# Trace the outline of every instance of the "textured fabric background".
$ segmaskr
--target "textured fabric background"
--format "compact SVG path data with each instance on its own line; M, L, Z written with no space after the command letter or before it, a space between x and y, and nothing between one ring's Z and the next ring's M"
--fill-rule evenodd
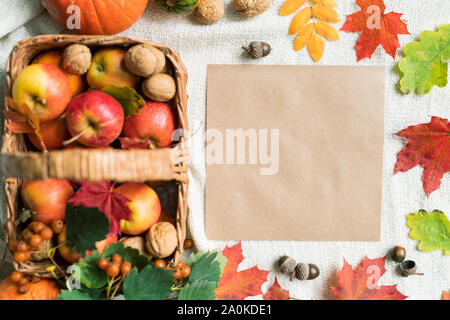
M355 267L366 255L372 258L383 256L396 243L405 246L410 259L416 260L420 272L425 272L424 276L401 278L394 272L395 264L387 262L387 273L380 279L380 284L398 284L399 290L412 299L440 299L443 290L450 290L450 257L444 257L441 251L426 253L416 250L417 242L408 237L408 229L405 224L407 214L422 209L431 210L437 208L447 212L450 218L450 178L445 174L440 188L428 198L424 194L421 181L422 169L417 167L406 173L392 175L397 153L403 146L403 142L393 134L408 126L426 122L434 115L449 118L450 87L433 89L428 95L421 97L414 94L407 96L398 93L396 87L399 77L395 70L401 51L394 62L379 46L371 60L364 59L357 65L386 65L385 137L383 171L383 192L381 242L291 242L249 241L243 243L245 259L241 265L241 270L257 264L260 269L273 270L273 263L281 254L287 254L302 262L317 264L321 270L321 276L313 281L289 281L285 276L279 276L279 281L283 287L289 289L291 296L302 299L328 299L333 297L329 287L336 284L336 273L342 267L343 257ZM223 247L235 243L206 240L204 229L204 200L205 168L204 161L205 97L206 65L211 64L266 64L309 65L314 64L306 50L295 53L292 47L292 37L288 37L287 32L291 17L279 17L278 12L283 0L274 0L270 9L263 14L251 19L242 19L233 9L232 1L225 0L225 17L214 25L204 26L197 23L188 16L174 16L164 13L151 3L141 21L123 34L166 44L180 51L190 76L188 87L192 157L190 171L191 183L189 193L189 226L199 249L204 250ZM14 42L33 35L61 32L61 28L54 23L36 0L0 0L0 57L1 91L4 84L4 65ZM450 23L450 5L447 0L385 0L387 12L394 11L404 13L411 35L400 36L401 47L413 40L417 40L422 30L435 30L439 24ZM340 33L341 41L327 42L324 56L319 64L328 65L356 65L355 44L359 34ZM270 55L259 61L250 60L242 53L241 46L255 40L261 40L271 43L273 50ZM338 10L342 21L335 26L339 27L345 22L345 15L359 10L354 0L338 0ZM273 281L276 273L272 272L267 283L263 285L263 292ZM9 269L4 265L0 269L0 276ZM302 207L299 202L299 210L309 210ZM227 214L225 203L223 214Z

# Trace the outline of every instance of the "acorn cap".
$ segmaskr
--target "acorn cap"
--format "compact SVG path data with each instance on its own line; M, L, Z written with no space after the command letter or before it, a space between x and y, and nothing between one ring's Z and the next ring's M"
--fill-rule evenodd
M408 260L404 261L399 265L399 269L400 273L403 277L407 277L416 273L417 270L417 266L415 262L411 260Z
M280 268L281 273L288 275L292 275L295 269L296 263L296 261L292 258L288 256L283 256L278 260L278 264Z
M309 265L308 265L304 263L298 263L295 268L295 277L299 280L304 280L308 279L309 273Z

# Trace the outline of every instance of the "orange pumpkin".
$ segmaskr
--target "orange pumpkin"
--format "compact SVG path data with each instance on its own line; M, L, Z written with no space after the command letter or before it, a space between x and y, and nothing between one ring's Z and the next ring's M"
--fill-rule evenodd
M70 30L80 34L105 35L110 35L122 32L132 26L140 17L143 13L148 3L148 0L42 0L42 2L51 16L62 26ZM76 24L79 20L79 25Z
M0 283L0 300L57 300L58 295L60 292L60 288L55 280L51 280L43 279L36 283L30 283L29 286L30 288L28 292L24 294L18 294L18 285L14 282L8 276L4 281Z

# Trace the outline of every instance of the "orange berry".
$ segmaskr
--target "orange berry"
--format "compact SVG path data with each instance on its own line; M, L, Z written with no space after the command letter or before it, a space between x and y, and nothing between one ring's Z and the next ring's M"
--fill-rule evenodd
M44 241L49 240L53 237L53 232L51 228L47 227L45 227L45 228L41 230L40 235Z
M11 275L11 279L12 281L17 283L21 281L22 278L23 280L23 276L22 273L18 272L19 271L14 271Z
M29 250L29 246L28 245L25 241L19 241L19 242L16 247L16 251L23 252L27 252Z
M19 240L15 239L13 241L12 239L9 243L9 247L10 251L15 252L17 250L17 246L19 242Z
M21 277L23 278L19 281L19 285L24 285L29 283L29 280L25 277Z
M41 230L45 228L45 226L42 222L36 221L34 221L30 223L28 227L36 234L40 233Z
M28 260L28 258L27 260L28 256L27 253L23 252L16 252L14 255L14 260L18 263L22 263Z
M184 243L184 247L187 249L191 249L193 247L194 243L192 239L185 239Z
M53 232L57 234L61 233L64 228L64 222L61 220L54 220L51 225L51 230L52 228Z
M121 265L120 270L121 274L126 275L131 271L132 266L130 262L126 261L124 261Z
M106 270L110 265L110 263L107 259L103 258L101 258L98 263L98 267L102 270Z
M18 294L21 294L22 295L27 293L30 289L31 288L27 285L21 285L18 289Z
M115 277L119 275L120 271L120 265L117 263L111 263L106 270L107 275L110 277Z
M182 268L182 277L185 278L189 277L189 276L191 272L191 268L187 265L183 267Z
M122 264L122 257L118 254L114 254L111 259L111 263L112 261L113 263L116 262L120 264L121 262Z
M173 273L174 275L174 279L177 280L181 278L182 276L182 270L180 268L176 268Z
M156 261L155 259L154 265L156 268L160 268L162 269L166 267L167 265L166 261L162 259L157 259Z
M31 241L30 239L30 244L31 246L36 248L37 247L43 242L43 240L41 236L36 234L37 235L32 236Z

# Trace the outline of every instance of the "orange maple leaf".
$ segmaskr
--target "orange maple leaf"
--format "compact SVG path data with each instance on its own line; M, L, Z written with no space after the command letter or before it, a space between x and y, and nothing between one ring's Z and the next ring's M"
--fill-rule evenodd
M347 16L347 20L340 30L348 32L362 32L355 47L357 51L357 61L366 58L370 58L377 47L381 44L385 51L395 59L396 50L400 47L398 36L400 34L409 34L405 21L401 19L402 14L393 12L385 13L385 5L383 0L357 0L356 3L362 10Z
M222 276L218 284L218 288L215 290L216 296L216 300L242 300L247 297L254 296L262 294L261 285L268 280L267 279L269 271L260 270L257 266L237 272L238 267L244 258L242 251L241 242L232 247L227 247L223 250L222 254L228 259L224 269Z
M442 299L445 300L449 300L450 302L450 292L444 291L443 292Z
M407 298L407 296L405 296L397 290L397 285L385 286L381 286L377 283L386 271L385 266L385 257L370 259L366 256L354 271L344 258L344 265L342 269L338 274L338 287L330 287L337 300L403 300Z
M282 288L279 284L277 279L276 277L274 282L263 297L264 300L288 300L292 299L299 300L291 297L290 298L289 291Z
M408 143L397 155L397 162L395 168L394 174L400 172L405 172L419 165L424 168L422 176L424 190L428 198L430 193L439 188L442 178L445 173L450 171L450 123L447 119L443 119L439 117L432 117L429 123L411 126L398 132L396 135L407 139Z

